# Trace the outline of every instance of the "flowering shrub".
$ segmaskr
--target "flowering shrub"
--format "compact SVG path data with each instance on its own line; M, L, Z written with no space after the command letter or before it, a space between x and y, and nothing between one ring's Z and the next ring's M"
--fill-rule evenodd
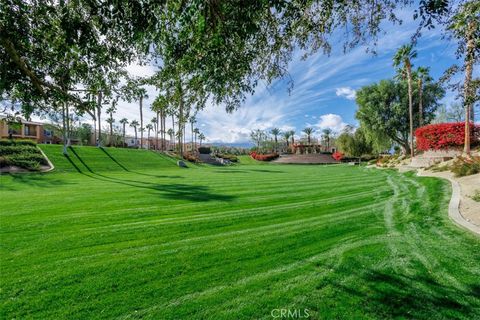
M278 158L279 155L275 153L271 154L259 154L256 152L251 152L250 155L253 159L260 161L270 161L275 159Z
M336 151L338 152L333 153L332 156L336 161L340 161L344 156L344 154L340 152Z
M458 123L452 123L432 124L418 128L415 132L417 147L420 150L431 150L446 149L453 147L462 146L464 143L464 133L465 127L463 122ZM471 144L477 144L480 139L480 126L471 124Z

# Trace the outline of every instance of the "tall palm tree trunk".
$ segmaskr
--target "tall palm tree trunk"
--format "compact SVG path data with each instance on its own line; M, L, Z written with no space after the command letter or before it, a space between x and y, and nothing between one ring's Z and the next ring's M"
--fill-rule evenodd
M126 146L125 145L126 129L126 123L123 123L123 136L122 147Z
M159 148L158 147L158 134L159 118L159 111L157 111L156 114L155 132L155 149L157 152Z
M173 150L175 150L175 117L173 111L172 114L172 134L173 140L172 138L173 146Z
M97 140L98 140L97 146L100 147L101 145L101 106L103 95L102 91L99 91L98 95L97 114L98 132L98 136Z
M143 96L140 96L139 106L140 110L140 148L143 149Z
M407 78L409 105L409 115L410 137L410 155L412 159L414 156L414 147L413 126L413 107L412 86L412 80L411 65L409 61L406 64L407 75L408 79Z
M473 108L471 86L475 50L475 40L474 33L476 26L476 22L472 20L473 21L469 22L467 36L467 42L466 46L467 50L465 61L465 71L464 92L465 114L465 130L464 153L469 157L471 150L470 145L471 141L470 132L470 121L474 120L473 112Z
M419 78L418 81L419 100L419 126L422 126L423 124L423 82L421 78Z

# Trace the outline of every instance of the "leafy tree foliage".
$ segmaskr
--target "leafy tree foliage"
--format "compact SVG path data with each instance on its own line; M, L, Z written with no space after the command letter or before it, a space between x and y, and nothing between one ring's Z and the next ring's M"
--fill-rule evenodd
M359 121L367 140L379 146L384 145L386 138L402 146L407 153L410 153L409 138L409 133L410 129L409 120L409 107L408 86L406 81L383 80L378 83L364 87L357 91L357 96L356 101L359 107L356 116ZM424 123L430 123L434 117L436 109L439 105L438 101L444 96L444 91L437 83L427 83L423 88L423 92L422 97L423 101L422 116ZM414 86L413 91L413 116L415 128L419 126L418 90Z
M0 91L1 97L22 102L26 112L45 109L67 102L88 113L93 109L91 96L101 91L103 99L111 99L120 86L120 78L127 76L123 68L131 62L152 63L160 67L159 73L153 81L172 98L172 103L189 105L188 100L200 101L197 106L201 108L209 97L214 103L226 105L227 110L234 110L244 101L245 95L254 91L259 81L270 82L279 77L288 76L287 67L293 51L298 48L309 54L320 50L330 53L332 34L338 30L345 30L344 49L367 43L374 43L381 30L381 22L387 19L399 22L394 11L399 7L411 5L411 1L375 0L361 0L353 2L333 1L315 1L247 0L240 3L234 0L216 1L177 0L167 1L137 0L121 1L27 1L17 0L5 0L0 3L0 60L1 70ZM431 6L423 5L422 18L441 11L432 10ZM182 122L188 112L184 112L178 121ZM433 7L439 6L436 0Z

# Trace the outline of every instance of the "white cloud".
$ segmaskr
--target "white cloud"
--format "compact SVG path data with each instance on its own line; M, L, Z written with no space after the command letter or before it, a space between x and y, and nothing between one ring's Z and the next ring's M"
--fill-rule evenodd
M334 114L327 114L319 116L319 120L318 123L313 125L315 127L321 130L321 129L325 129L327 128L331 129L336 132L340 132L347 124L345 123L340 115Z
M356 95L356 91L353 89L349 87L341 87L336 89L336 95L339 96L344 97L350 100L355 100Z

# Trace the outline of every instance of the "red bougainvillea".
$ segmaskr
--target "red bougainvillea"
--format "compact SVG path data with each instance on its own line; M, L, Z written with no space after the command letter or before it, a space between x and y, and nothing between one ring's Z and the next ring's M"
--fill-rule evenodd
M432 124L418 128L415 132L417 149L422 150L431 150L446 149L454 147L461 147L464 143L464 122L458 123L450 123ZM471 143L474 145L479 143L480 139L480 126L471 124Z
M340 161L344 156L344 154L340 152L336 152L332 154L332 156L336 161Z
M260 161L270 161L275 159L278 158L279 155L275 153L271 154L259 154L255 152L251 152L250 155L253 159Z

